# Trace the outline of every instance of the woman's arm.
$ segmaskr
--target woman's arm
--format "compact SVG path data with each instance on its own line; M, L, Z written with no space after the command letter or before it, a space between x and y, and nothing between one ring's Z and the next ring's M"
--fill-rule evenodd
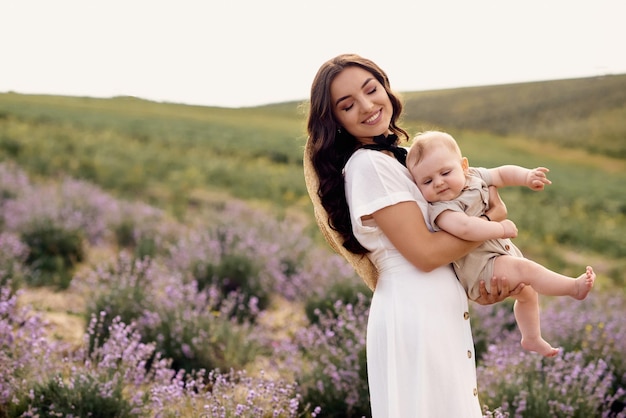
M449 263L465 255L479 246L481 242L472 242L459 239L443 231L432 232L427 228L421 211L416 203L408 201L383 208L371 214L374 219L390 241L407 260L421 270L427 272ZM481 295L475 302L485 305L502 301L511 295L519 293L524 286L521 284L511 291L505 278L494 278L491 282L491 291L487 292L484 281L481 285L480 290Z
M372 214L374 219L382 231L395 247L405 258L419 269L427 272L450 263L463 256L479 246L481 242L473 242L462 240L442 231L432 233L427 227L422 213L416 202L406 201L380 209Z

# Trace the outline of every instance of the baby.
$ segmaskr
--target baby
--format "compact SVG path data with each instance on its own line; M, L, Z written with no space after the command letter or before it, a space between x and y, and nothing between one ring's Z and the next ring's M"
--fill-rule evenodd
M488 186L525 186L537 191L552 183L546 176L548 169L541 167L530 170L513 164L489 169L469 167L467 158L463 157L458 145L452 136L444 132L430 131L417 136L409 150L407 157L407 166L422 194L429 203L429 218L434 230L443 230L467 241L484 241L482 245L466 256L454 262L454 268L470 299L479 297L479 281L484 280L488 287L491 277L506 277L513 288L522 282L528 285L515 297L514 314L522 336L521 344L524 349L552 358L559 352L541 337L538 294L554 296L570 296L579 300L586 298L594 283L596 275L589 265L585 272L577 278L568 277L554 272L533 261L526 259L510 239L517 237L517 228L511 220L491 221L485 213L488 208Z

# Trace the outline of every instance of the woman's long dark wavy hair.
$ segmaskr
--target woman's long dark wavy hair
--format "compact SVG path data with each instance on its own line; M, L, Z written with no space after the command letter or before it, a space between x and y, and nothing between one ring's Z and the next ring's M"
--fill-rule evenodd
M393 107L393 112L389 128L392 132L405 140L409 137L406 131L396 125L403 108L402 102L391 90L389 80L385 72L372 61L355 54L342 54L324 63L317 72L311 87L310 104L307 126L309 138L312 143L312 164L318 176L320 186L318 192L322 205L329 216L329 226L341 234L344 240L343 246L352 253L363 254L370 252L360 244L353 234L349 210L345 195L344 178L342 172L344 165L360 144L353 136L344 130L339 130L340 126L334 116L330 90L331 85L336 76L348 67L359 67L369 72L381 83L388 95Z

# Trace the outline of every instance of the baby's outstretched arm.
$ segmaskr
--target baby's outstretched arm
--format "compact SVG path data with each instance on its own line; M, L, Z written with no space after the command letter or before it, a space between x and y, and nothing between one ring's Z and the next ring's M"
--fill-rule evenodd
M491 239L504 238L515 238L518 231L516 225L511 221L507 219L500 222L492 221L482 217L469 216L463 212L459 212L451 210L444 210L435 220L436 225L441 229L459 238L471 241L483 241Z
M546 184L550 186L551 182L547 177L548 169L544 167L539 167L532 169L528 169L520 166L512 165L506 165L494 168L489 170L492 177L493 185L498 187L509 186L526 186L533 190L538 191L543 190Z

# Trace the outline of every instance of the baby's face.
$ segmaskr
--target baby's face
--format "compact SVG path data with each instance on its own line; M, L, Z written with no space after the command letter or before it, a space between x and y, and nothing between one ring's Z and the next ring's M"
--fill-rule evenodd
M460 195L466 183L466 176L467 160L462 158L455 152L444 146L434 146L426 151L422 159L412 170L412 174L420 191L428 202L447 201L454 199Z

